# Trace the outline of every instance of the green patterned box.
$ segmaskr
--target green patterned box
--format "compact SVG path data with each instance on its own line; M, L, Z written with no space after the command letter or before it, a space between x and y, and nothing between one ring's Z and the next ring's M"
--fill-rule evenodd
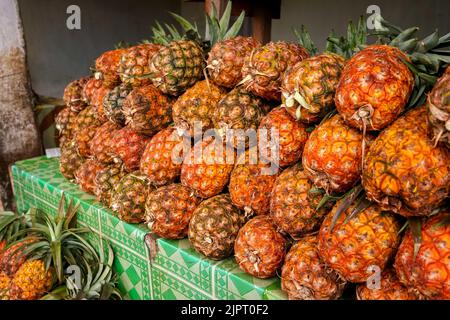
M13 185L18 209L24 211L31 207L36 207L48 212L54 212L57 208L62 192L66 198L80 204L78 223L83 226L88 226L96 233L109 240L116 255L114 266L119 276L119 287L128 299L146 299L163 300L186 299L198 300L215 299L224 300L247 299L286 299L285 294L281 291L279 279L260 280L243 273L232 258L219 262L206 259L196 253L190 245L188 240L174 241L159 239L154 240L145 225L132 225L122 222L92 196L81 191L78 186L68 181L59 173L58 160L41 157L16 163L12 168Z

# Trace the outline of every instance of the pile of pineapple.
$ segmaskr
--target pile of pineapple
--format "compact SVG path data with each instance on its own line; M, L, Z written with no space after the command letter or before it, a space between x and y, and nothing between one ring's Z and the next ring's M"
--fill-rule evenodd
M416 28L401 30L378 17L377 44L367 46L365 24L350 25L347 38L330 36L326 52L318 53L306 31L299 33L299 43L271 42L264 45L249 37L237 36L243 20L243 13L229 29L230 3L219 20L214 8L207 16L210 41L203 41L195 27L180 16L175 16L185 30L183 35L168 25L169 34L161 25L154 29L154 41L107 52L97 59L94 76L74 81L67 86L64 97L67 107L59 114L56 122L61 136L61 173L114 211L121 220L130 223L147 223L152 232L163 238L176 239L188 237L194 249L209 259L220 260L234 255L240 268L259 279L281 275L282 287L292 299L337 299L354 282L358 299L450 299L450 232L448 198L450 187L450 108L449 97L450 69L444 70L450 59L444 48L450 44L450 33L440 39L437 32L420 41L415 38ZM250 161L256 147L243 135L224 142L228 132L237 129L265 129L278 131L278 160L275 168L265 161ZM218 134L204 139L196 139L209 129L215 129ZM235 149L243 145L247 151L237 154ZM231 155L233 163L222 160ZM215 148L217 143L226 145L221 149ZM196 125L199 121L202 125L200 133Z

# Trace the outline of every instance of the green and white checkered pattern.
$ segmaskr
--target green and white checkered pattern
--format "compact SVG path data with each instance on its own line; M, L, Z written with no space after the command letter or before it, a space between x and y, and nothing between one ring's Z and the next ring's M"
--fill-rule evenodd
M58 159L49 159L42 157L16 163L12 169L14 191L19 211L24 211L31 207L36 207L47 212L55 213L64 190L66 204L71 200L80 205L78 223L89 228L105 240L98 241L97 246L103 246L102 241L106 240L110 242L116 257L114 266L119 278L119 288L128 299L144 299L167 300L180 299L199 300L218 299L222 300L251 299L285 299L286 295L281 291L279 279L260 280L243 273L232 258L219 262L206 259L199 255L190 245L188 240L176 241L157 239L158 252L152 261L144 239L149 232L145 225L132 225L122 222L92 196L81 191L78 186L65 179L59 172Z

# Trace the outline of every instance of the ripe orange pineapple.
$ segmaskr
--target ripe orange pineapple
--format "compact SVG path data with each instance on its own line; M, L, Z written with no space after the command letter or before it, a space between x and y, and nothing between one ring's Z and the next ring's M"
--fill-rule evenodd
M129 128L139 133L151 136L152 135L168 126L172 121L172 110L170 100L152 85L136 88L129 93L123 104L122 108L126 123Z
M158 187L175 181L180 176L184 153L184 148L190 147L190 140L188 141L178 134L177 128L169 127L158 132L148 143L142 155L140 163L140 171L144 174L148 176L151 183Z
M404 109L413 90L414 84L414 75L403 61L411 61L399 48L385 45L370 45L352 57L345 66L336 91L335 102L337 110L348 124L361 130L379 131L385 128L397 118Z
M82 98L85 103L89 105L91 104L91 101L97 90L99 90L103 87L103 83L102 80L94 79L96 78L92 77L88 81L84 87L82 93Z
M253 214L261 215L268 214L270 209L270 199L272 190L279 173L278 167L271 167L270 163L267 164L258 159L258 153L256 148L252 148L239 157L230 177L229 190L232 201L237 207L243 210L249 215Z
M67 179L72 180L75 178L75 174L81 165L85 162L85 158L80 155L78 149L76 142L72 140L73 141L69 142L61 147L61 155L59 163L60 163L60 171L63 176Z
M134 131L127 127L125 127L115 132L115 133L111 140L112 152L115 162L122 163L124 168L127 172L131 172L138 169L142 155L145 149L146 144L149 142L149 138Z
M104 164L108 164L112 163L114 159L113 154L112 138L113 138L115 134L120 128L115 124L110 122L106 122L96 130L94 135L90 142L91 153L97 161Z
M82 164L78 169L75 174L75 178L76 182L80 187L84 191L91 194L95 194L95 178L98 172L106 168L104 165L92 159L89 159Z
M195 197L194 192L190 189L180 184L172 184L160 188L150 193L147 198L146 203L145 219L150 230L154 233L163 238L170 239L180 239L185 238L188 234L188 226L194 211L201 202L199 198Z
M233 248L239 229L244 225L247 220L247 216L239 211L232 203L228 194L221 194L204 201L196 208L191 219L188 230L189 240L196 251L213 260L221 260L233 255Z
M282 167L293 165L301 159L302 154L305 144L308 139L308 134L304 125L289 115L285 108L281 107L278 107L269 112L261 121L259 129L266 129L267 131L268 137L271 137L271 130L276 130L278 133L278 165ZM273 157L269 150L266 151L272 160Z
M55 126L59 134L59 146L61 147L70 142L74 135L76 126L75 125L76 118L79 113L72 111L70 107L65 107L56 115L55 120Z
M103 85L108 88L111 89L118 85L120 82L119 69L119 65L122 55L128 50L124 49L117 49L115 50L107 51L97 58L95 63L96 67L96 71L95 76L98 79L103 81Z
M225 96L226 92L225 90L205 80L198 82L190 88L182 95L176 101L173 106L173 119L176 127L182 130L188 135L193 136L194 134L194 126L195 122L199 122L201 126L200 130L204 131L213 127L212 118L218 102Z
M185 157L181 170L181 183L186 186L191 188L195 191L196 195L202 198L209 198L221 193L229 181L229 178L234 166L234 160L235 154L234 149L225 146L221 139L213 139L211 138L198 142Z
M309 178L317 187L325 189L328 193L337 192L346 192L359 182L362 170L363 148L363 134L346 124L340 115L336 115L322 123L313 131L307 141L303 152L302 163ZM369 135L366 135L365 140L371 139Z
M0 272L0 301L6 300L10 300L10 295L11 279L9 276L2 272Z
M306 172L302 168L300 163L283 171L277 179L271 193L270 210L270 215L278 227L295 239L314 231L319 227L324 217L330 209L329 206L322 206L318 211L316 209L325 193L318 189L314 188L313 184L308 180Z
M383 270L389 261L395 253L400 241L399 230L400 232L400 224L392 214L382 211L377 205L373 204L355 215L350 215L357 205L353 204L339 216L333 228L332 227L333 220L342 201L339 201L325 219L320 229L319 236L319 254L325 263L347 281L357 283L364 282L377 270ZM369 268L375 268L372 272Z
M92 155L90 145L90 143L99 127L97 126L91 126L82 129L76 132L74 139L75 142L77 146L78 154L81 156L86 158L91 156Z
M89 77L85 77L78 80L76 80L68 84L65 89L63 99L66 105L71 108L71 110L75 112L79 112L85 108L86 108L87 104L83 101L82 96L83 89L86 84L90 79Z
M77 118L76 116L74 127L74 131L77 131L87 127L94 126L100 126L102 122L97 119L96 112L95 108L93 106L89 106L85 108L85 109L78 113Z
M5 249L0 255L0 272L5 274L10 277L13 277L14 275L19 269L27 260L24 251L28 246L37 242L37 239L32 238L12 245Z
M217 42L211 49L208 56L207 67L209 78L217 85L229 88L234 88L242 79L242 69L245 57L251 54L253 50L261 45L258 41L251 37L246 37L239 36Z
M143 44L136 46L132 47L126 50L126 52L122 55L119 66L119 74L123 83L130 85L134 87L138 87L145 86L151 83L150 79L147 77L149 73L149 62L154 55L163 47L156 44Z
M128 84L122 84L109 91L105 97L103 102L104 112L109 121L113 122L122 127L125 123L125 116L123 112L123 105L127 97L130 93L132 91L132 87Z
M14 275L11 282L10 295L10 299L15 300L37 300L50 290L53 284L53 274L51 270L47 270L42 260L26 260Z
M269 100L281 101L281 93L280 89L282 77L287 68L308 57L309 55L306 50L299 44L284 42L270 42L266 45L255 48L250 55L246 56L242 71L243 78L242 82L245 88L249 90L256 95Z
M121 165L112 164L101 170L97 172L94 181L94 192L97 198L97 200L109 207L111 204L111 199L113 194L116 187L120 181L126 174Z
M101 124L102 123L106 122L108 119L105 114L104 107L104 101L105 97L109 94L110 91L111 90L105 87L102 87L97 90L96 90L91 99L91 104L95 111L95 115Z
M408 230L400 246L396 256L394 266L400 281L412 291L429 299L446 300L450 300L450 223L450 214L447 210L430 218L422 224L420 234L420 247L418 247L411 230Z
M377 202L383 210L391 211L406 216L423 216L430 215L433 209L448 198L450 187L450 150L442 146L434 147L433 142L428 138L427 113L425 107L419 107L412 110L397 120L380 134L370 147L365 160L362 182L367 194L368 199Z
M418 298L403 285L399 280L394 270L390 268L384 271L381 275L379 287L370 287L366 284L358 284L356 291L358 300L417 300Z
M281 91L284 105L289 113L296 119L306 123L316 123L334 108L334 95L345 63L345 59L338 55L331 53L326 53L306 59L297 63L284 74Z
M283 264L287 248L287 243L282 234L277 231L277 227L269 216L255 216L241 228L236 239L234 247L236 261L242 270L255 277L263 279L274 277Z
M287 292L289 300L334 300L340 298L347 282L341 278L335 271L329 269L325 266L318 253L317 247L318 241L316 236L310 236L301 239L293 245L287 254L282 268L281 279L282 290Z

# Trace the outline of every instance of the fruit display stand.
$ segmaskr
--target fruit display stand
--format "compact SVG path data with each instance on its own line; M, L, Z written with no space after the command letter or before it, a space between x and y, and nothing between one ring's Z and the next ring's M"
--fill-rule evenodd
M18 210L23 211L35 207L47 212L56 212L61 195L64 193L67 203L71 200L80 205L78 220L79 226L88 227L95 233L110 241L116 257L114 266L118 275L119 287L127 299L160 300L186 299L199 300L215 299L224 300L248 299L257 300L287 299L281 290L279 278L264 280L254 278L241 271L233 258L220 261L214 261L203 258L191 247L188 240L175 241L160 239L155 239L145 225L133 225L122 222L92 196L80 190L78 186L68 181L59 172L58 158L41 157L18 162L12 166L12 182Z

